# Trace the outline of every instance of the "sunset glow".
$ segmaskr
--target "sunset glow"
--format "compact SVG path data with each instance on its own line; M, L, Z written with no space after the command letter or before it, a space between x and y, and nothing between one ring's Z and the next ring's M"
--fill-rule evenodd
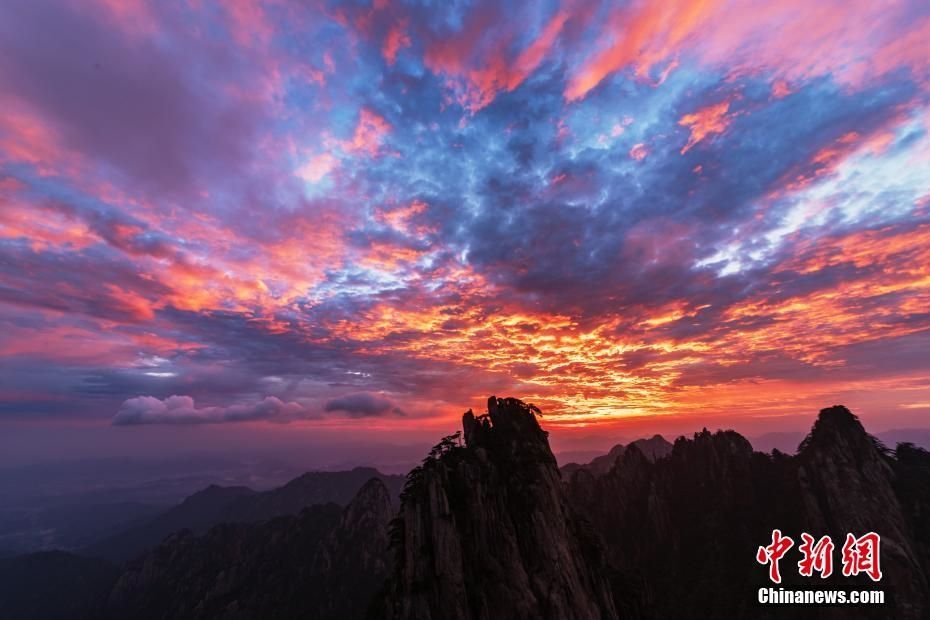
M930 4L923 2L594 1L437 3L434 8L390 0L369 2L13 0L0 11L0 417L27 425L83 420L100 425L278 423L346 429L444 427L490 394L517 396L542 407L549 428L621 428L630 420L715 417L737 426L750 420L803 416L840 401L883 428L921 425L930 412Z

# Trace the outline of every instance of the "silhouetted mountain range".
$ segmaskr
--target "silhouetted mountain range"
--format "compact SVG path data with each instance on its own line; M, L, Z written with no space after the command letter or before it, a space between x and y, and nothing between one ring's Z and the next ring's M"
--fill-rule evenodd
M171 533L184 529L200 535L219 523L241 523L258 522L285 515L295 515L308 506L333 502L341 506L349 503L360 488L371 478L379 478L385 483L392 497L398 497L404 477L384 475L372 468L359 467L345 472L308 472L280 487L262 492L257 492L245 486L225 487L213 485L186 498L181 504L145 522L102 540L86 548L83 554L103 558L117 564L121 563L156 545Z
M842 406L823 410L797 456L753 452L748 440L730 431L696 433L692 439L679 438L668 456L653 463L637 450L628 450L611 471L599 478L584 470L574 473L566 485L573 504L589 518L607 546L611 566L618 570L618 605L628 616L665 618L686 617L778 617L776 610L754 606L756 589L769 583L749 551L768 542L775 527L798 538L800 532L831 535L834 541L844 541L846 533L880 532L882 538L883 586L895 592L896 610L857 608L855 617L922 618L928 611L926 578L930 555L916 553L916 545L927 525L918 515L930 505L915 496L917 488L930 489L930 454L903 444L894 454L866 434L858 420ZM910 467L910 488L894 487L905 460L919 465ZM836 572L828 583L870 585L866 579L844 578ZM810 611L812 617L850 617L834 610ZM789 566L784 583L812 584L799 577Z
M214 527L202 538L185 531L172 535L150 554L129 564L116 583L107 603L110 613L120 618L153 619L192 618L304 618L337 619L360 617L387 574L389 560L387 530L394 511L388 489L378 477L371 478L343 511L334 504L311 506L296 516L279 517L257 525L230 524Z
M558 468L534 407L518 400L490 398L486 414L465 413L462 432L444 438L408 476L396 511L389 486L397 481L371 470L342 473L369 477L345 508L319 502L296 515L267 518L291 505L286 497L331 497L335 492L324 479L296 481L272 492L257 493L241 487L210 487L168 512L205 532L178 531L117 572L98 560L62 554L41 554L0 562L0 583L15 574L0 596L4 617L171 618L367 618L371 620L531 618L889 618L918 619L930 616L930 452L904 443L892 451L867 434L856 417L842 406L823 409L795 455L755 452L746 439L733 431L703 431L670 444L659 436L618 447L588 465ZM799 540L800 532L831 535L839 548L847 533L880 532L883 579L878 585L863 577L801 578L793 555L782 560L784 587L810 585L885 589L891 600L887 606L846 608L760 607L755 603L757 588L772 585L754 555L777 528ZM216 519L244 521L209 527ZM85 580L68 581L69 571Z
M569 476L579 469L585 469L596 475L601 475L608 472L625 452L628 446L622 444L616 444L607 454L596 457L586 464L581 464L570 462L559 468L564 476ZM658 434L648 439L639 439L631 442L629 446L636 446L642 454L652 461L665 456L671 452L673 445Z

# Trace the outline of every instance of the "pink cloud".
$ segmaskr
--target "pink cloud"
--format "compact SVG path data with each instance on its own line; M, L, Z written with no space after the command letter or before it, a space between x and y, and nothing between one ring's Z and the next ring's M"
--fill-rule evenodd
M649 154L649 150L644 143L637 143L630 149L629 154L632 158L638 161L642 161Z
M232 422L241 422L261 420L283 422L289 422L300 418L307 417L310 413L305 406L297 402L285 402L274 396L269 396L255 403L233 405L226 407L209 407L197 408L192 397L184 395L173 395L163 400L150 396L141 396L125 400L112 420L112 425L183 424L202 424Z
M297 171L297 175L306 181L317 183L338 166L338 160L332 155L328 153L323 153L313 157Z
M515 36L513 32L494 32L493 27L499 17L486 9L474 11L462 32L451 37L433 42L426 51L423 61L432 72L446 76L448 85L455 94L458 103L470 111L475 112L491 103L498 93L513 91L531 75L548 55L571 16L568 12L560 11L548 20L538 36L512 61L507 55L507 51Z
M685 0L676 2L637 2L614 10L608 18L596 44L600 49L582 63L571 77L564 96L570 101L581 99L607 76L623 68L632 67L637 75L646 75L653 66L672 57L683 43L709 16L713 8L708 0Z
M391 131L392 127L384 118L368 108L361 108L358 121L351 139L342 143L343 147L350 153L364 152L371 156L375 156L378 152L384 139Z
M382 48L382 53L388 65L392 65L396 62L397 56L400 50L411 46L411 40L406 30L408 25L405 19L391 26L385 38Z
M767 71L784 80L793 81L831 74L840 81L856 86L900 67L909 67L918 79L926 79L930 73L930 59L921 43L930 33L930 19L913 20L902 32L901 23L909 23L909 13L916 6L915 2L877 3L866 0L809 2L798 0L763 3L740 0L728 3L705 0L676 0L659 3L640 1L613 10L597 37L596 50L575 66L564 94L569 102L580 99L612 73L628 69L641 78L646 77L653 68L676 63L681 56L688 55L706 64L723 66L736 73Z

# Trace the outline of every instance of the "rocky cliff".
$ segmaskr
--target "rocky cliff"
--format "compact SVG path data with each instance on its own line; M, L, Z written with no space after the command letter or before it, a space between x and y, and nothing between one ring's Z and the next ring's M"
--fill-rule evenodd
M393 527L395 567L378 614L386 618L421 619L476 619L509 618L593 619L617 617L607 577L609 573L596 538L577 517L565 497L560 475L545 434L536 420L538 410L515 399L491 398L488 402L488 413L476 416L469 410L463 417L464 444L455 435L444 439L409 477L399 516Z
M754 606L756 588L770 584L750 551L770 541L772 529L779 528L800 544L800 533L830 534L836 544L835 573L826 583L873 587L866 577L850 578L839 575L840 550L848 531L860 535L873 530L882 536L883 587L894 594L893 606L856 609L857 617L923 618L929 612L926 579L929 556L921 543L922 520L930 506L924 499L930 489L930 459L923 461L926 452L910 447L908 466L885 452L845 407L824 409L795 457L776 452L771 455L754 452L746 439L733 432L698 432L692 439L678 438L670 454L653 462L636 449L629 449L606 475L597 476L586 470L575 471L567 485L574 506L589 517L607 545L609 561L619 574L615 581L615 603L626 616L657 618L708 617L778 617L778 612ZM784 585L823 585L797 575L797 545L783 562ZM806 617L831 618L849 617L847 609L801 609Z
M910 519L901 504L910 500L906 493L900 497L895 487L898 464L881 444L867 434L858 419L846 407L837 406L822 410L810 434L802 443L797 458L797 479L803 506L804 522L808 530L832 534L833 541L843 541L847 532L862 534L873 530L881 535L882 585L895 593L897 618L923 618L930 614L930 595L925 564L929 557L923 563L918 554L917 529L925 524Z

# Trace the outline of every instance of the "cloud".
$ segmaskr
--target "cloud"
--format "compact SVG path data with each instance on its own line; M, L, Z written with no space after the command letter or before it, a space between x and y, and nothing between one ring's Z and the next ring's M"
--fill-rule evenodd
M150 396L140 396L126 400L119 409L112 421L112 425L185 424L202 424L264 420L269 421L286 422L309 416L309 412L302 404L295 402L284 402L272 395L256 403L223 407L212 407L196 408L193 397L181 395L173 395L163 400Z
M351 417L377 417L387 415L396 415L401 416L405 415L403 410L386 397L366 392L360 392L333 399L327 402L324 407L325 412L342 412L347 414Z
M925 368L921 335L930 327L927 296L930 130L920 42L929 22L920 3L809 3L603 2L591 0L522 5L517 16L486 0L436 7L407 3L298 3L270 10L150 3L142 14L91 1L87 8L13 0L0 23L0 73L5 85L0 134L0 411L5 415L116 415L118 424L303 419L382 416L443 416L480 391L523 394L546 406L550 423L682 410L736 379L830 378L859 360L880 359L887 372ZM878 372L871 366L843 380L863 381ZM738 396L766 401L766 392L748 390ZM787 23L788 39L768 27Z
M112 420L112 425L121 426L163 424L177 425L192 424L209 424L258 421L285 423L303 419L316 419L322 417L321 413L304 404L294 401L286 402L275 396L268 396L260 401L226 406L197 407L193 398L186 395L174 395L163 399L150 396L139 396L125 400ZM374 393L360 392L329 400L323 407L323 414L343 414L350 418L365 418L387 416L405 416L405 412L389 398Z

